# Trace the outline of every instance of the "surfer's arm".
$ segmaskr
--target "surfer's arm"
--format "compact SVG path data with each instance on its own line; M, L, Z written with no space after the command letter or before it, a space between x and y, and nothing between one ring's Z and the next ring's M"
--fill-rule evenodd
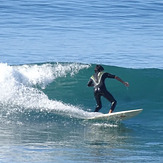
M93 85L94 87L93 82L91 78L88 82L87 86L89 87L93 87Z
M117 76L115 76L115 79L119 81L127 87L129 87L129 83L128 82L124 82L122 79Z

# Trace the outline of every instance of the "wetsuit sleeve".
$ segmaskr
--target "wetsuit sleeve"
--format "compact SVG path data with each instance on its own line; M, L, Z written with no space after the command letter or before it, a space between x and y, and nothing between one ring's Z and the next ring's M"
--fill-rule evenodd
M90 77L90 81L89 79L87 86L89 87L93 87L94 85L93 86L93 81Z
M107 77L110 78L115 78L116 76L109 73L106 73Z

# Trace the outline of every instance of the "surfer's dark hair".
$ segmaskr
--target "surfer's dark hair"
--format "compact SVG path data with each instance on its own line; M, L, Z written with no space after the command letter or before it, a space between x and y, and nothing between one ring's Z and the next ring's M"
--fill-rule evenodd
M99 72L104 71L104 68L100 65L96 65L95 69L94 70L95 72Z

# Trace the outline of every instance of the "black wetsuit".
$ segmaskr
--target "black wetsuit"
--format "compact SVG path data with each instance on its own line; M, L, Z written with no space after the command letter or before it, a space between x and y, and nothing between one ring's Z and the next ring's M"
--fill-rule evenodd
M90 87L94 87L94 96L96 100L97 106L95 110L95 112L97 112L102 108L101 97L102 96L106 98L106 99L112 103L111 108L112 112L113 111L115 107L117 102L111 94L111 93L107 91L105 84L105 79L108 78L115 78L115 75L113 75L109 73L100 72L96 72L90 79L88 83L89 88Z

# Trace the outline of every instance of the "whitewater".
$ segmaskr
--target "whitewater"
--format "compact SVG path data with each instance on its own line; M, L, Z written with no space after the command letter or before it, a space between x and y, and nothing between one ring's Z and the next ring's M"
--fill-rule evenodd
M43 111L52 112L55 114L64 114L70 117L70 116L81 118L87 117L93 115L83 111L83 110L70 104L66 104L61 101L49 100L48 96L42 91L38 88L45 89L46 86L58 78L65 77L68 75L72 76L79 72L81 68L82 69L90 67L88 65L76 64L77 63L71 64L62 64L58 63L54 64L50 64L46 63L48 64L36 65L10 66L6 64L0 64L0 86L1 92L0 100L1 106L8 106L10 110L5 110L7 115L9 116L10 112L21 112L25 109L30 111L30 109L38 110L42 112Z

